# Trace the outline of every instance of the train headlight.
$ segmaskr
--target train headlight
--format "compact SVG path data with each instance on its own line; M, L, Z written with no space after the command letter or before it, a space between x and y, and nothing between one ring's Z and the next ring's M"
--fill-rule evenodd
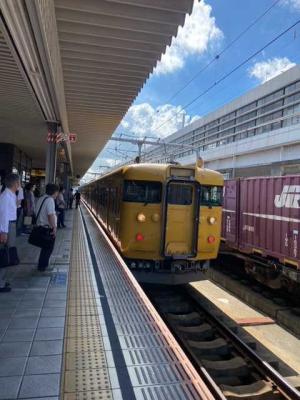
M152 215L151 218L153 222L158 222L160 218L159 214L156 213Z
M212 225L216 223L216 218L214 217L208 217L208 223Z
M137 221L140 222L145 222L146 221L146 217L143 213L139 213L137 216Z

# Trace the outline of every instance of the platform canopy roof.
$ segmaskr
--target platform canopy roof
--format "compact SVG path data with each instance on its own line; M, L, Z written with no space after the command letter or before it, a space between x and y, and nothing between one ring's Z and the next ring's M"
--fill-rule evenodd
M163 53L176 34L179 26L184 24L186 14L192 11L193 0L28 0L0 0L1 19L0 24L0 142L13 142L35 160L35 164L40 164L45 156L47 129L47 121L52 122L59 121L64 133L77 133L77 140L76 144L64 143L66 154L75 174L81 175L87 170L116 128L141 89Z

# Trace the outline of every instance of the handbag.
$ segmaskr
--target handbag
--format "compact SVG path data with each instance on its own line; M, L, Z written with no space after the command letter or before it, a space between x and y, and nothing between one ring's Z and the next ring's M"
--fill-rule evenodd
M3 268L8 266L9 264L9 250L7 246L5 245L1 248L0 249L0 268Z
M33 245L37 247L49 249L53 246L55 239L55 238L52 234L52 228L43 226L40 226L34 225L29 237L28 242ZM38 212L36 216L36 221L37 221L44 203L48 198L47 196L43 201Z
M0 249L0 268L5 268L5 267L18 265L20 262L17 251L17 248L15 247L9 247L6 245L5 245L1 248Z

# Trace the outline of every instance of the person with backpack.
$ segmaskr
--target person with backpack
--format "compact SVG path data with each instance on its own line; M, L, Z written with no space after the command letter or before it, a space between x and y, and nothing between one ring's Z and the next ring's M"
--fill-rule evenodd
M55 184L50 183L46 185L46 194L38 199L36 210L37 211L36 218L36 226L41 227L48 228L53 239L50 246L48 242L46 247L40 246L41 248L38 264L38 271L44 271L48 268L49 264L49 260L54 248L57 226L57 219L55 207L55 199L57 198L59 191L59 187Z

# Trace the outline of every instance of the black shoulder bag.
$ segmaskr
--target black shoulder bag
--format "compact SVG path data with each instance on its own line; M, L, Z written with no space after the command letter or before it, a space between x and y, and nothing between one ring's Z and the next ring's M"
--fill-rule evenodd
M34 225L29 237L28 242L33 245L37 247L44 248L50 248L52 247L55 240L55 238L52 233L53 232L52 228L43 226L40 226ZM43 201L36 216L36 223L37 221L45 201L50 197L46 197Z

